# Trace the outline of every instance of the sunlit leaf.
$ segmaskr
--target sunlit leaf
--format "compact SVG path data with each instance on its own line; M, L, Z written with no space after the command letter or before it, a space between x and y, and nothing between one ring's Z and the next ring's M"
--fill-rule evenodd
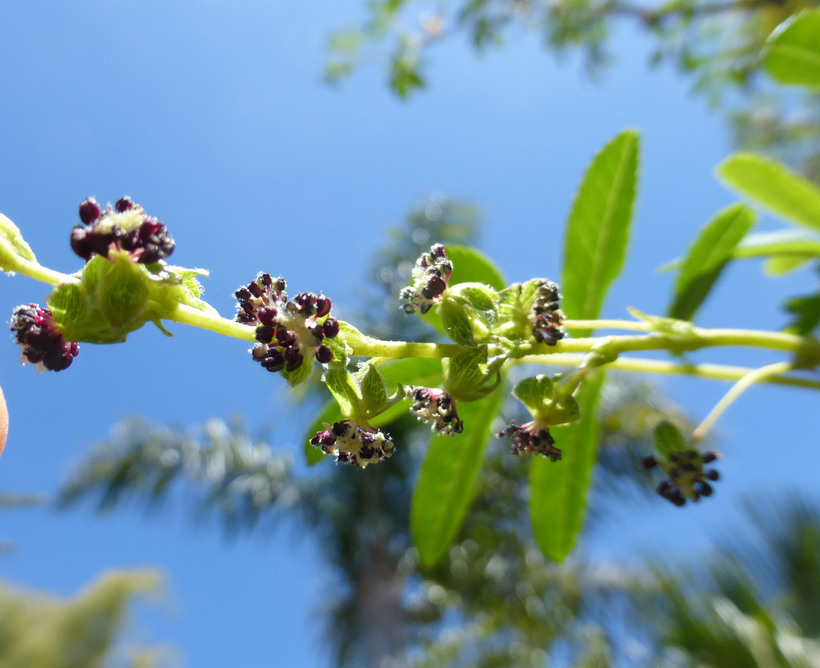
M739 203L720 212L700 231L681 264L674 290L674 299L667 312L670 317L685 320L691 320L719 277L727 263L731 260L735 249L751 227L754 221L754 212Z
M540 456L533 458L530 474L529 510L534 537L547 559L558 562L563 561L573 549L582 526L587 502L587 494L592 481L592 474L596 460L598 443L598 425L595 414L604 379L604 373L598 370L585 381L578 395L582 418L580 423L552 430L558 447L562 450L562 461L553 462Z
M793 17L777 29L769 38L763 57L763 65L767 72L777 81L782 84L800 85L812 87L820 87L820 10L815 10Z
M411 509L411 529L421 562L428 566L433 565L445 555L457 532L471 503L486 446L491 435L491 426L502 405L504 393L500 389L482 400L459 405L459 413L465 424L464 433L454 437L439 435L433 437L421 468L418 481L414 490Z
M820 189L808 180L777 162L768 158L750 153L741 152L732 155L716 167L717 175L729 188L747 197L756 203L789 221L816 230L820 230Z
M495 266L491 260L474 248L455 244L447 244L445 248L449 258L453 264L453 271L448 284L453 285L461 283L473 282L486 284L497 290L503 289L506 284L505 280L499 269Z
M637 185L639 156L639 135L633 131L626 131L617 136L598 153L587 170L582 183L576 195L566 229L562 286L564 313L571 319L595 319L599 314L608 288L621 271L625 258Z

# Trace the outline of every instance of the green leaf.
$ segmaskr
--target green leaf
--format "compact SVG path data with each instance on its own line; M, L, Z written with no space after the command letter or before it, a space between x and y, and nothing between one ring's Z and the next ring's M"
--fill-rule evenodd
M51 310L55 321L60 327L66 339L70 341L102 344L119 343L125 341L127 332L119 330L112 330L108 322L100 311L89 298L83 284L78 281L70 281L56 286L46 299L47 306Z
M305 359L301 365L293 371L282 370L281 373L292 388L308 380L313 373L314 365L312 359Z
M812 295L798 297L790 299L786 303L786 308L790 313L794 314L795 318L789 327L788 331L800 335L806 335L812 333L820 324L820 292Z
M503 362L503 358L494 358L492 364L488 364L488 353L486 345L465 350L451 358L442 360L442 365L444 377L444 389L452 395L456 400L469 402L485 397L497 387L500 381L500 375L498 370Z
M794 271L813 259L815 259L815 256L809 255L804 256L796 255L773 255L768 258L764 264L764 273L769 276L778 277Z
M734 258L739 259L745 259L771 256L820 257L820 236L800 229L784 229L773 232L759 233L746 236L739 246L735 249Z
M501 290L506 286L506 281L498 268L493 264L491 260L474 248L453 244L448 244L444 247L453 265L453 270L449 282L450 286L462 283L474 282L486 284L497 290Z
M491 426L503 403L504 393L500 390L479 401L459 406L459 414L466 424L464 433L455 437L439 435L433 437L422 465L412 499L410 524L413 537L422 565L432 566L445 555L463 521L473 497L485 450L491 434Z
M674 290L674 299L667 312L670 317L683 320L691 320L707 296L728 262L732 259L734 251L754 222L754 213L742 204L735 204L720 212L701 230L689 249L680 267Z
M522 402L531 413L534 413L540 409L543 404L552 400L554 393L554 386L551 378L542 374L537 375L537 376L526 378L516 384L513 390L513 395Z
M562 307L568 319L593 319L598 317L608 288L621 271L625 258L638 179L639 137L636 132L626 131L617 136L598 153L587 170L576 196L568 220L564 245L564 260L562 290L564 296ZM584 332L578 332L577 336L585 336Z
M781 84L820 87L820 9L802 13L781 24L769 38L763 54L763 66L772 77Z
M456 343L467 345L474 345L473 330L469 315L466 308L463 304L446 297L437 307L437 312L442 322L449 337Z
M4 215L0 213L0 268L7 271L6 267L12 262L14 257L20 258L33 263L37 262L33 252L30 247L24 239L18 227L8 218Z
M351 373L342 364L331 363L323 378L328 389L339 404L342 415L349 417L361 411L362 401L361 390Z
M472 311L483 321L487 324L494 324L497 319L497 305L498 295L492 288L480 283L463 283L457 285L448 293L451 297L462 303Z
M666 420L661 420L655 428L653 434L653 442L655 450L664 458L668 458L672 453L681 452L689 449L686 439L677 427L672 423Z
M721 181L732 190L745 196L771 212L791 222L799 224L814 230L820 230L820 189L803 177L775 161L755 154L742 152L733 154L716 167L716 172Z
M368 362L363 365L361 372L357 372L356 377L359 385L362 398L362 410L363 416L367 419L379 413L384 408L388 398L385 382L378 369L372 363Z
M582 412L582 419L580 423L552 430L558 447L562 449L562 461L553 462L541 457L533 458L530 474L529 510L534 537L544 555L552 561L561 562L568 556L575 544L583 523L587 493L592 481L592 474L597 455L598 435L598 424L595 414L604 380L604 371L596 371L589 375L579 391L578 399Z

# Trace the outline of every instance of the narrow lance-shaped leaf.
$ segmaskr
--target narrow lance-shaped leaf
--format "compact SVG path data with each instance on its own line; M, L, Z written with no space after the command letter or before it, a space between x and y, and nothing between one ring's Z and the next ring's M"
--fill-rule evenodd
M553 430L556 444L562 451L562 461L554 462L542 457L533 457L530 476L529 510L534 537L541 550L548 559L558 562L563 561L572 550L582 527L588 492L597 455L598 437L598 425L595 414L604 380L604 371L596 371L586 379L578 394L582 418L580 423Z
M754 213L742 204L735 204L718 213L700 232L688 251L680 267L674 290L674 298L667 312L670 317L690 321L707 296L728 262L732 259L735 249L754 223Z
M455 537L473 498L478 474L482 465L484 453L491 434L491 426L502 405L504 393L497 389L494 393L479 401L459 404L459 414L465 425L464 433L455 437L439 435L433 437L421 468L418 481L414 490L411 509L411 529L421 562L427 566L433 565L443 557Z
M618 135L598 153L587 170L582 183L576 195L567 225L564 247L562 290L564 311L569 319L592 319L598 317L608 288L621 271L625 258L637 186L639 155L639 135L633 131L627 131Z
M782 84L800 85L820 88L820 10L815 10L793 17L779 27L771 36L764 51L763 64L766 71L777 81Z
M813 183L774 160L750 153L741 152L732 155L716 167L717 175L726 186L750 199L775 214L791 222L816 230L820 230L820 190Z

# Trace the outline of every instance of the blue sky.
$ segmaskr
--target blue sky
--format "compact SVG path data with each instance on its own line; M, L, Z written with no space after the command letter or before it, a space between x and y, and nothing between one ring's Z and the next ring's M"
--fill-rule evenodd
M562 224L585 166L599 147L625 127L638 128L643 138L641 186L627 268L607 299L606 315L623 318L627 304L654 314L666 308L672 277L655 269L681 253L699 226L734 199L713 180L711 168L730 151L726 126L675 72L646 68L647 40L624 26L611 44L618 61L597 83L587 79L573 56L557 62L530 37L515 34L507 48L478 59L460 39L440 44L432 53L429 90L402 104L388 92L380 66L367 67L339 90L320 83L327 33L360 17L358 4L207 0L30 2L11 0L1 4L0 210L17 223L42 263L68 273L80 267L67 242L79 202L90 194L107 203L127 193L167 224L177 242L174 263L211 269L204 296L226 316L234 311L232 292L261 270L284 275L294 290L325 291L341 314L352 307L373 251L384 242L384 229L432 191L471 201L482 208L486 222L481 246L512 280L559 275ZM189 665L327 665L316 613L328 576L310 539L287 527L271 538L227 543L212 526L193 527L179 505L150 520L135 509L100 518L83 508L60 514L42 508L0 514L0 538L18 543L17 552L0 558L0 576L14 583L68 595L106 568L151 565L167 573L169 593L161 610L139 614L142 638L175 644ZM52 493L92 445L129 413L181 427L242 413L252 430L270 426L273 446L300 457L303 416L288 403L281 382L250 363L244 343L174 325L174 340L146 327L121 346L83 346L74 366L64 373L40 375L19 363L19 352L10 340L0 348L0 378L12 415L10 439L0 463L0 491ZM727 457L717 497L684 512L662 504L642 505L583 549L595 557L634 561L646 548L673 545L681 555L707 549L714 536L738 525L737 499L754 490L790 488L815 494L817 412L807 391L756 388L718 426ZM700 317L701 325L773 328L785 322L776 305L781 297L807 291L808 274L765 283L756 264L734 267ZM722 384L677 379L661 385L700 418L726 389ZM48 288L27 278L0 278L2 308L45 299ZM773 356L735 353L719 358L729 363L764 364Z

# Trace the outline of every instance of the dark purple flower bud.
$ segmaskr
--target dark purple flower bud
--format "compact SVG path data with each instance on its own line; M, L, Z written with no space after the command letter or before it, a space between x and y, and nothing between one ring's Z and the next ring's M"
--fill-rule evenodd
M647 470L654 468L658 463L656 459L651 456L646 456L641 461L641 467Z
M18 306L13 313L11 323L11 329L15 335L15 340L23 349L23 357L28 361L48 370L59 371L66 369L78 354L80 348L76 342L65 341L62 332L54 320L50 310L34 304Z
M267 344L271 343L274 335L274 331L273 327L266 325L260 325L256 328L255 335L256 340L262 343Z
M702 463L706 464L710 463L719 458L718 454L714 451L708 451L702 455Z
M714 469L709 470L705 471L704 476L707 480L716 481L720 480L720 475L718 471Z
M261 324L268 326L272 328L276 325L276 319L277 311L275 307L270 307L268 308L263 308L258 311L258 319Z
M98 203L93 197L89 197L80 204L79 209L79 216L81 221L86 224L90 224L99 218L101 213L101 209Z
M323 334L328 338L335 338L338 334L340 330L339 322L334 318L330 317L325 320L322 326Z
M453 268L442 245L438 243L431 248L430 252L421 254L411 272L411 284L401 290L400 297L401 306L407 314L418 312L427 313L442 296L446 290L451 272Z
M283 354L286 363L285 366L286 371L290 372L294 371L302 365L304 358L302 354L297 346L293 346L284 349Z
M316 310L317 308L316 317L320 318L326 316L330 312L331 308L331 300L328 298L320 295L316 301Z
M440 276L432 276L429 280L426 287L422 291L422 296L426 299L431 300L440 295L446 290L447 284Z
M655 460L657 465L668 477L659 484L657 490L659 494L677 506L684 506L687 499L696 502L702 497L712 496L713 489L707 480L716 481L720 478L718 471L712 469L704 471L703 464L708 461L714 461L717 457L717 453L709 452L702 454L696 449L687 450L669 453L664 460Z
M319 363L326 364L333 360L333 353L330 348L324 345L320 345L316 350L315 355L316 359Z
M276 338L279 345L285 347L289 347L295 344L297 339L296 335L293 331L280 327L276 333Z
M117 200L115 204L115 210L120 213L124 212L131 209L135 205L129 196L125 196Z
M407 393L413 400L411 410L419 420L430 423L433 430L452 436L463 431L463 422L458 416L455 401L449 393L437 388L432 388L411 386L405 389Z
M308 331L320 342L324 337L323 328L317 321L307 327Z
M270 348L266 356L261 362L262 366L270 372L274 372L282 370L285 365L285 360L282 354L274 348Z

